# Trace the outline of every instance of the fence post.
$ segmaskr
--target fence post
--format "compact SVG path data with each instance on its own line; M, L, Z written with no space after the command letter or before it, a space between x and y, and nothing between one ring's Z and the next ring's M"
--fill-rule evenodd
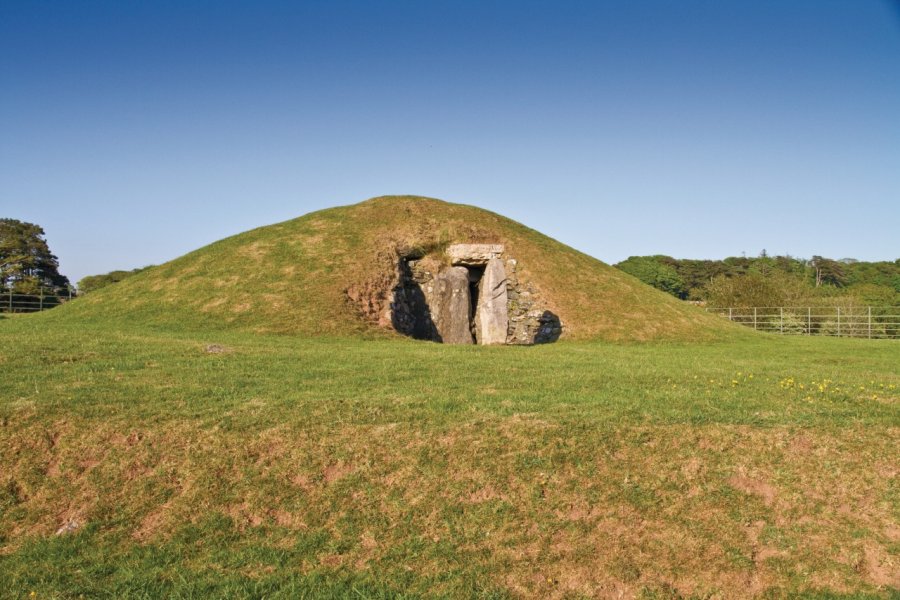
M780 315L780 333L782 334L784 333L783 329L784 323L783 307L779 307Z
M871 339L872 330L871 311L871 306L868 306L867 309L868 317L867 322L868 320L868 339Z
M732 307L729 307L728 310L729 319L730 321L733 320L732 315Z
M13 311L13 301L12 288L10 288L8 294L9 292L9 297L8 301L9 311L11 314Z
M840 337L841 335L841 328L840 311L840 307L837 307L837 336Z
M807 330L807 334L811 336L811 307L807 307L808 317Z
M43 311L43 300L44 296L43 292L43 288L40 288L40 295L39 308L39 312Z
M757 307L753 307L753 320L754 330L757 330Z

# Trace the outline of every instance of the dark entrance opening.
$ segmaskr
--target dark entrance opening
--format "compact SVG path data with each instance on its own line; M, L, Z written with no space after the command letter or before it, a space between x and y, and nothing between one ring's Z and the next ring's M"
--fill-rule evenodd
M476 344L480 342L476 325L476 320L480 291L480 284L485 272L485 266L465 266L468 271L470 304L469 317L469 324L471 333Z
M425 278L416 256L401 257L398 263L398 283L393 292L393 300L391 304L391 320L396 331L415 339L426 340L439 342L443 341L434 323L422 284Z

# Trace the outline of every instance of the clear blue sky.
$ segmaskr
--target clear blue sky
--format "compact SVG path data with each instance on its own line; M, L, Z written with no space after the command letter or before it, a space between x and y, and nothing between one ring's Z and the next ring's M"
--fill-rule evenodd
M633 255L660 253L695 258L784 253L879 260L900 258L900 5L886 0L709 0L549 2L501 1L234 2L230 1L77 2L1 0L0 5L0 215L42 224L62 269L74 281L85 275L163 262L222 237L324 208L386 194L421 194L476 205L510 216L611 264Z

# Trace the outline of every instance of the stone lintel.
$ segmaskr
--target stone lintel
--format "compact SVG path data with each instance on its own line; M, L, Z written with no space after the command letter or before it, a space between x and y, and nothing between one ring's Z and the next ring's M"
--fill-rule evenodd
M504 251L504 246L501 244L455 244L449 246L446 251L452 265L471 266L481 266L486 265L491 259L495 259L500 257Z

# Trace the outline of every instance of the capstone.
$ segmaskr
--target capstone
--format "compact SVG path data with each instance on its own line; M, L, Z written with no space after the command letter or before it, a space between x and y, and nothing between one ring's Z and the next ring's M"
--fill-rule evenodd
M455 244L449 246L446 251L447 255L450 259L452 265L457 266L482 266L487 264L489 260L498 258L504 253L504 246L500 244Z

